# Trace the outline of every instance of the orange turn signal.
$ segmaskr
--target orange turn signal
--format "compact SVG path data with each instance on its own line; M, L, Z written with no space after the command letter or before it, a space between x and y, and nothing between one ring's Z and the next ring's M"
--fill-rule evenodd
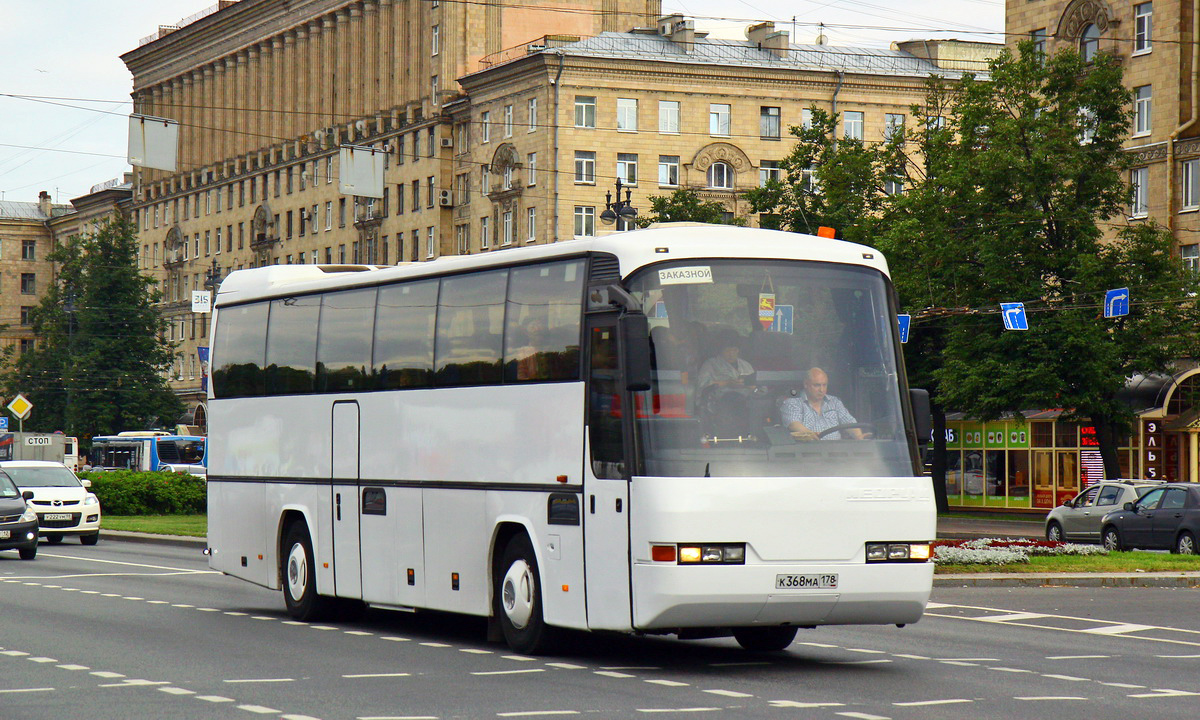
M676 558L676 547L673 545L653 545L651 556L653 561L658 562L675 562Z

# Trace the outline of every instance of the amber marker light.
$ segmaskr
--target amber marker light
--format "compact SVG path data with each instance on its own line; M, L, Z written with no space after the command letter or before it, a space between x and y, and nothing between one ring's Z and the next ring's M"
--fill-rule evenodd
M697 546L681 546L679 549L679 563L697 563L701 561L702 555L702 549Z
M909 557L913 560L929 560L931 555L931 546L928 544L915 543L910 545L910 552Z

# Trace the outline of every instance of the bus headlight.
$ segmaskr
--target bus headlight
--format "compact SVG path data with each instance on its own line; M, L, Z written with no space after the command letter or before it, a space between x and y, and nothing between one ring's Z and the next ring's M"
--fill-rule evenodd
M745 558L745 546L743 542L734 544L720 544L682 545L678 546L679 564L744 564Z
M873 543L866 543L866 559L867 563L884 562L925 562L929 560L931 555L931 547L929 543Z

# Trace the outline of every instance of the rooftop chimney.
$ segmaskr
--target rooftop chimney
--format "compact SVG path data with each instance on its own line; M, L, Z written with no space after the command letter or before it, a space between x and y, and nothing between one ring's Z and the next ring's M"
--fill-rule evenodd
M48 218L51 216L52 206L50 194L44 190L39 193L38 200L39 210L41 214Z
M680 13L660 18L657 23L658 29L658 34L668 37L671 41L682 46L687 52L692 50L697 36L693 20L686 19Z

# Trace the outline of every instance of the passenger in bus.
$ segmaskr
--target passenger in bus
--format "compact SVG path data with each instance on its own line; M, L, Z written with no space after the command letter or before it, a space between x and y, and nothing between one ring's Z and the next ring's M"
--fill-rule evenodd
M700 392L704 393L709 387L732 388L752 388L755 370L749 362L740 358L740 349L736 340L731 337L722 342L719 354L705 361L700 367L697 385Z
M820 367L813 367L805 375L803 396L786 399L780 407L783 420L793 437L806 441L817 440L820 433L838 426L858 423L839 398L828 394L828 376ZM852 439L862 440L870 437L870 433L863 433L860 428L848 428L824 436L820 439L835 440L842 439L843 432Z

